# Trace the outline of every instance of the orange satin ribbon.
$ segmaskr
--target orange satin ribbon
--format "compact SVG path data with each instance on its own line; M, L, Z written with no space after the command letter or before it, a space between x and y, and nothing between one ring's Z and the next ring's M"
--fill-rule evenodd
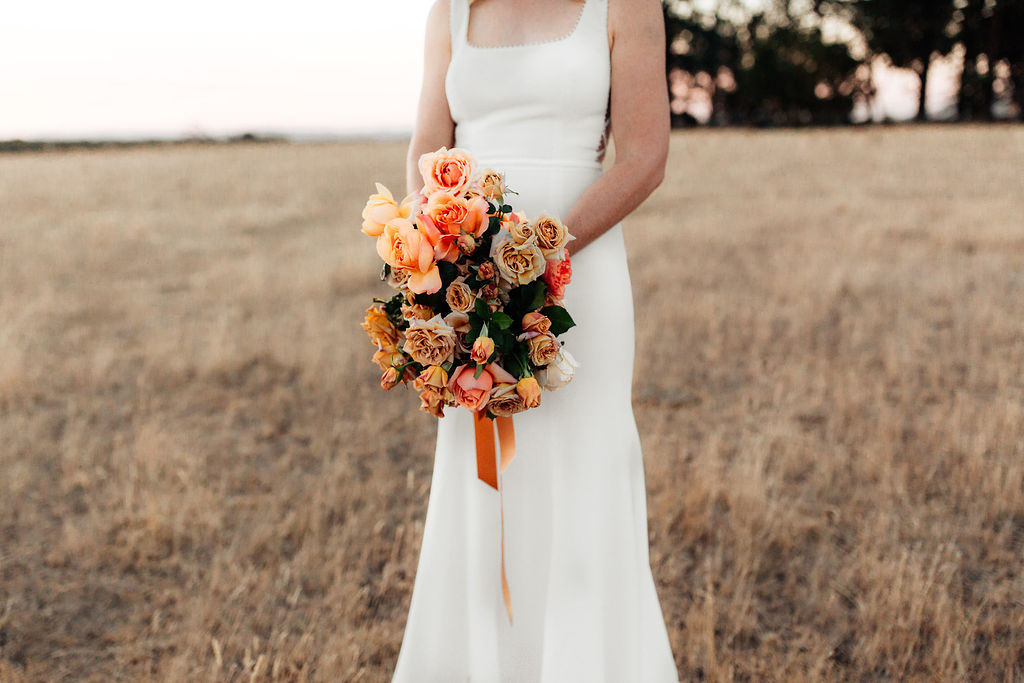
M502 489L499 485L495 454L495 442L494 429L496 425L500 442L500 471L503 473L515 455L515 441L512 417L495 417L493 427L490 418L486 417L485 411L474 412L474 420L478 478L498 491L501 520L501 576L503 597L511 624L513 619L512 614L509 588L506 575L504 548L503 503Z

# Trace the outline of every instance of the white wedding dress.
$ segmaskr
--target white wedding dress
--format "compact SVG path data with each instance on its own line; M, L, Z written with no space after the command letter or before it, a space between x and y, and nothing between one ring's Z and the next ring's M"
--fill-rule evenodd
M513 416L517 454L501 476L504 504L505 557L514 623L510 624L502 598L499 493L477 478L473 417L465 408L448 408L438 427L433 474L414 589L393 683L678 683L678 675L650 567L645 484L640 440L630 402L635 338L633 302L622 227L619 223L572 257L573 276L563 302L578 325L560 337L579 363L574 379L562 389L543 392L541 407ZM606 0L586 0L573 31L558 40L505 47L479 47L466 42L470 0L451 0L451 61L445 83L455 130L455 145L473 155L479 164L506 173L510 204L530 217L543 210L562 217L602 171L597 158L605 134L610 74Z

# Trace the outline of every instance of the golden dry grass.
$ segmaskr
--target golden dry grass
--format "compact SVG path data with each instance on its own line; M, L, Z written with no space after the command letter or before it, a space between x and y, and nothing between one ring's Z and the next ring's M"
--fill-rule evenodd
M381 287L373 245L358 230L360 209L375 180L402 187L404 145L367 143L173 148L1 156L0 166L0 680L257 680L388 681L401 640L429 491L434 427L409 391L380 392L358 316ZM1024 127L935 127L798 131L697 131L675 134L668 180L627 223L638 333L634 401L644 448L653 571L683 680L1024 680Z

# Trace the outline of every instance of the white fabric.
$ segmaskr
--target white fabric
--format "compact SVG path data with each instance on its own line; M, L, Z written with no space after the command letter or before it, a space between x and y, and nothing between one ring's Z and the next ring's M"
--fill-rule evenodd
M542 394L542 406L513 416L518 454L500 478L504 493L505 554L515 624L509 624L500 589L499 494L477 478L472 414L462 408L446 408L446 417L439 418L434 468L415 583L393 683L678 683L678 676L649 563L647 512L641 445L630 401L634 348L634 310L621 223L572 257L573 275L564 303L578 325L561 337L580 365L571 384ZM512 205L532 217L542 210L562 216L602 171L595 155L605 128L609 80L606 0L586 0L575 29L563 39L511 47L485 48L467 44L468 0L451 0L452 59L445 86L455 128L455 145L472 153L480 164L506 173Z

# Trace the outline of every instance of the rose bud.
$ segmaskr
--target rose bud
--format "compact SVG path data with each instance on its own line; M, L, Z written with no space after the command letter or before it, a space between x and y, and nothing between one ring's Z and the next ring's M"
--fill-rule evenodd
M396 386L399 381L399 377L396 368L392 366L387 369L382 376L380 384L383 389L388 390Z
M457 246L462 253L467 255L472 253L476 248L476 242L472 235L466 234L461 234L457 240Z
M471 355L471 359L478 364L486 363L488 358L493 354L495 347L493 340L490 337L482 336L476 339L473 345Z
M480 290L480 296L486 300L491 300L497 297L498 292L498 288L495 284L491 283L486 285Z
M480 280L490 280L494 278L495 274L495 267L492 262L487 261L481 264L478 269L477 276Z
M517 393L521 396L527 409L539 406L541 402L541 389L537 380L532 376L522 378L518 382L516 388Z
M536 311L532 311L525 314L522 319L521 325L524 332L533 331L540 333L545 333L549 331L552 323L548 317Z

